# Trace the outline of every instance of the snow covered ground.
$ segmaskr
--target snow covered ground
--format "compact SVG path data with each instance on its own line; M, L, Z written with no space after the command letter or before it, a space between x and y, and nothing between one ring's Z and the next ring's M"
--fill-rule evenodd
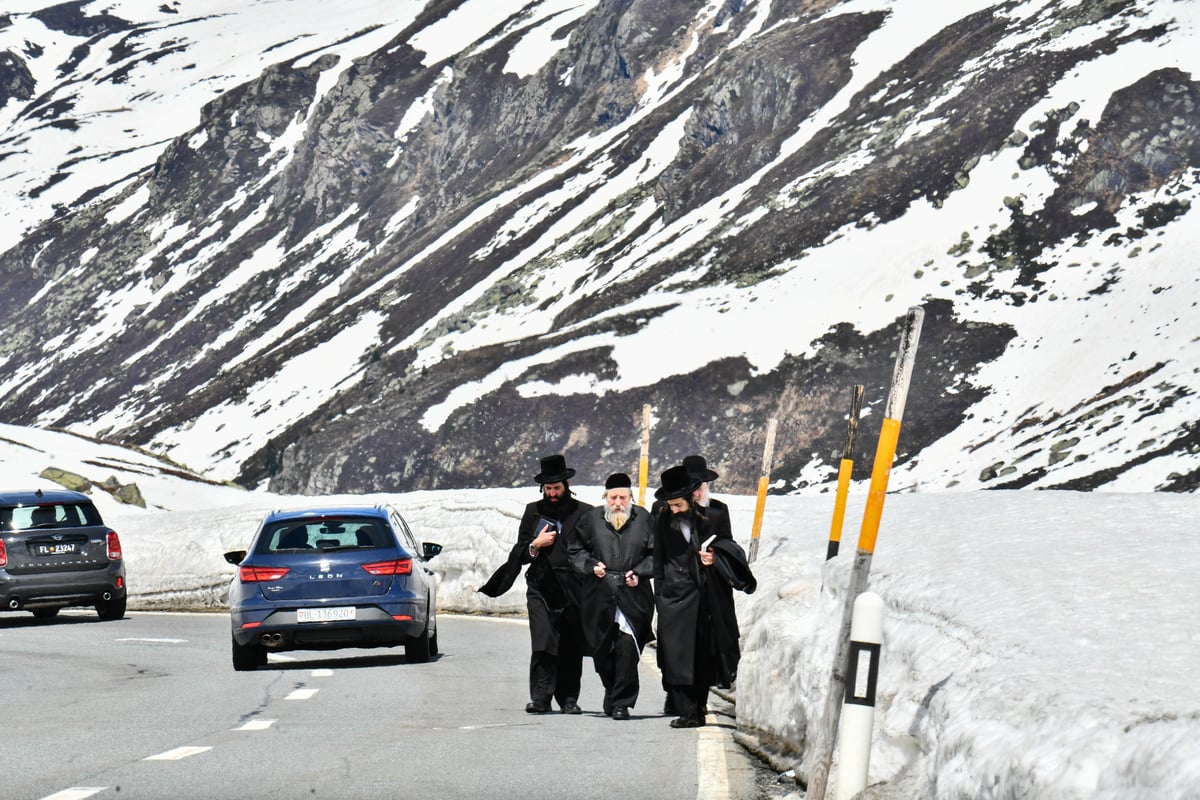
M891 495L886 502L869 584L887 603L869 794L873 798L1133 798L1149 800L1200 798L1200 694L1190 670L1200 661L1200 628L1196 626L1199 496L1189 495L1012 491ZM282 497L181 479L155 459L64 434L0 425L0 488L54 487L36 476L48 465L80 472L96 480L138 481L150 510L119 505L99 489L92 491L105 517L122 534L134 609L161 606L220 607L232 570L221 553L244 546L261 516L269 508L324 502L327 498ZM824 563L833 495L769 497L755 570L760 582L755 595L739 597L744 656L736 694L739 726L798 745L823 706L866 487L853 490L840 558ZM537 497L533 483L526 489L454 491L361 497L395 503L420 537L446 546L432 565L440 576L439 600L442 610L498 613L523 611L521 586L495 601L474 591L505 557L524 503ZM755 498L723 495L732 508L735 536L747 545ZM581 498L596 501L599 487L580 486Z

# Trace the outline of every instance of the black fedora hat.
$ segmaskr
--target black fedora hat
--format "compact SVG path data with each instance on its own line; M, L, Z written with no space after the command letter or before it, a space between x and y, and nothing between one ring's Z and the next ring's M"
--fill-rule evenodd
M564 456L560 454L540 458L540 473L535 476L534 481L540 484L556 483L568 480L575 475L575 470L567 467Z
M690 497L695 490L699 486L700 482L690 475L684 466L678 465L670 468L661 474L660 480L661 484L660 488L655 491L655 499L664 501L684 497Z
M697 455L689 455L684 458L682 464L690 476L695 480L702 482L710 482L716 480L720 475L708 468L704 457Z

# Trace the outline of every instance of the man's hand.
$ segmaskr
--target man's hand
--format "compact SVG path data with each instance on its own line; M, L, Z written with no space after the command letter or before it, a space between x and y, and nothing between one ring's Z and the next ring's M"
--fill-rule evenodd
M713 566L715 555L710 549L699 552L700 561L703 566Z
M606 575L606 565L602 562L598 562L593 568L593 572L597 578L604 578Z
M556 540L557 532L549 525L545 525L532 542L531 546L540 550L552 546Z
M639 579L637 574L631 570L625 574L625 582L628 587L637 587L639 583Z

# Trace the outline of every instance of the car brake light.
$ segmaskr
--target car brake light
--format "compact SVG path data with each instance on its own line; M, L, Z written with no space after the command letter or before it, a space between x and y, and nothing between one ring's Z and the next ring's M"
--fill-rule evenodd
M241 566L239 569L239 578L242 583L250 583L254 582L279 580L289 572L289 568L285 567L267 566Z
M2 540L0 540L0 567L6 566L7 562L6 548Z
M412 568L412 559L408 558L362 564L362 568L370 574L382 576L385 575L404 575L411 574Z
M115 531L109 530L107 534L107 556L110 561L120 560L122 557L122 549L118 535Z

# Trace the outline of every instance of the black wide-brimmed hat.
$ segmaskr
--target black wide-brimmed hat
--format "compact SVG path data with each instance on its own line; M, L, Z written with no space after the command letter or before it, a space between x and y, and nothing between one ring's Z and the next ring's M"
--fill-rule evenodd
M704 457L697 455L689 455L684 458L682 464L690 476L695 480L701 482L710 482L716 480L720 475L708 468Z
M660 478L661 484L660 488L655 491L655 499L664 501L684 497L690 497L701 482L690 475L685 467L681 465L677 465L670 468L661 474Z
M535 482L542 484L563 482L568 480L575 475L575 470L567 467L564 456L560 454L540 458L540 473L534 477Z

